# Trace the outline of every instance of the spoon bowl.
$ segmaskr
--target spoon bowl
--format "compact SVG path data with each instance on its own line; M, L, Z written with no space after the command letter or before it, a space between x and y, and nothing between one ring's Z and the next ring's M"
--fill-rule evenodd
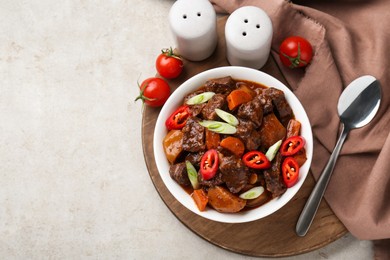
M372 76L367 75L358 78L351 82L348 86L348 90L346 89L340 96L337 108L340 119L343 124L347 127L351 129L363 127L367 124L373 119L379 108L381 93L379 82Z
M350 130L362 127L368 124L374 117L379 109L381 98L380 82L372 76L367 75L357 78L348 85L340 96L337 108L342 126L342 130L338 140L327 164L321 174L298 220L296 228L296 233L300 236L305 236L313 220L330 179L332 173L343 144Z

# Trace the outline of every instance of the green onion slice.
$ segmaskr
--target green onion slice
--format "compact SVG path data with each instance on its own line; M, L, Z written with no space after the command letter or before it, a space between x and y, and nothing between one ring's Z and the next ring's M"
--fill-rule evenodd
M189 161L185 161L186 165L186 168L189 179L193 188L195 189L199 189L199 184L197 176L197 172L194 166Z
M259 197L264 191L264 190L263 186L257 186L259 187L255 187L239 195L240 198L245 199L254 199Z
M191 105L201 104L206 102L212 98L215 94L214 92L205 92L200 94L199 94L192 97L186 101L186 104Z
M265 155L269 161L272 161L277 153L282 143L282 140L280 140L278 141L270 147L269 148L267 151Z
M230 124L230 125L237 126L239 123L238 119L233 115L227 112L217 108L216 107L215 111L218 116L226 122Z
M199 124L211 131L222 134L235 134L237 131L236 127L231 125L227 123L217 121L207 120L203 120L205 121L200 121Z

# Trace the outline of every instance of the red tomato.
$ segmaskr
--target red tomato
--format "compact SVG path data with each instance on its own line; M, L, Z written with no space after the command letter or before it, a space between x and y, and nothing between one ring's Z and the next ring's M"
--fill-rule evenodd
M296 160L292 157L287 157L283 162L282 167L282 171L283 179L285 183L288 188L292 187L298 181L299 171L299 166Z
M170 88L167 82L164 80L160 78L153 77L145 80L142 83L139 87L140 87L140 95L134 100L136 101L140 99L142 100L142 102L148 105L153 107L157 107L161 106L165 103L168 98L170 94Z
M178 77L181 73L183 69L183 62L180 57L174 54L172 48L168 49L166 49L162 50L162 53L157 57L156 62L156 68L159 74L163 77L168 79L172 79Z
M291 156L296 154L304 147L305 143L305 139L301 136L292 136L284 141L281 147L281 155L284 156Z
M217 172L219 163L219 159L217 151L215 149L211 149L206 152L202 157L200 165L200 171L199 171L201 175L204 180L208 180L214 177Z
M313 52L311 44L305 39L301 37L297 36L292 36L285 39L280 46L279 53L280 58L283 64L288 67L292 68L303 67L309 64L312 60Z
M168 130L172 130L174 129L178 130L183 128L185 125L190 115L190 111L188 106L186 105L182 105L184 106L180 106L176 111L174 111L166 121L165 124Z
M271 167L271 163L263 153L258 151L249 151L251 152L247 152L242 158L243 163L248 167L255 169L266 169L270 167Z

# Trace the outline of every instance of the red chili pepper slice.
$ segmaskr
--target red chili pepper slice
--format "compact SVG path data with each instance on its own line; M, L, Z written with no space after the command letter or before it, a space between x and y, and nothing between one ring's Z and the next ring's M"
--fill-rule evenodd
M305 139L301 136L292 136L284 141L281 147L281 155L284 156L291 156L296 154L297 153L304 147L305 143Z
M299 166L297 161L292 157L287 157L283 162L282 167L282 171L283 179L285 183L288 188L292 187L298 181L299 171Z
M218 168L219 162L218 152L214 149L211 149L206 152L202 157L200 165L200 173L204 180L208 180L214 177L217 172Z
M266 169L270 167L271 167L271 163L263 153L259 151L249 151L251 152L247 152L242 158L242 162L243 161L245 165L251 168L258 169Z
M184 106L180 106L176 111L174 111L166 121L165 124L168 130L174 130L172 129L178 130L182 129L185 126L186 122L190 115L190 111L188 106L186 105L182 105Z

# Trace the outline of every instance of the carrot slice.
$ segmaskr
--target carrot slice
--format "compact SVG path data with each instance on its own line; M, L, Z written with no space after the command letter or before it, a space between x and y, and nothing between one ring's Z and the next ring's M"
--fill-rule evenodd
M237 89L242 90L246 92L252 96L253 99L256 95L256 92L251 89L247 86L246 85L242 85Z
M252 96L246 91L241 89L235 89L237 90L233 90L227 97L228 106L230 110L234 110L236 108L240 105L244 103L248 102L252 100Z
M208 197L204 190L202 189L197 189L196 191L195 189L191 195L191 196L195 202L195 203L200 211L204 211L208 202Z
M218 133L210 131L211 130L206 129L205 134L206 146L208 150L212 149L216 149L218 146L220 142L220 135Z
M229 136L230 137L228 137L224 139L220 142L220 146L228 150L238 157L241 158L245 150L245 146L243 142L238 138Z

